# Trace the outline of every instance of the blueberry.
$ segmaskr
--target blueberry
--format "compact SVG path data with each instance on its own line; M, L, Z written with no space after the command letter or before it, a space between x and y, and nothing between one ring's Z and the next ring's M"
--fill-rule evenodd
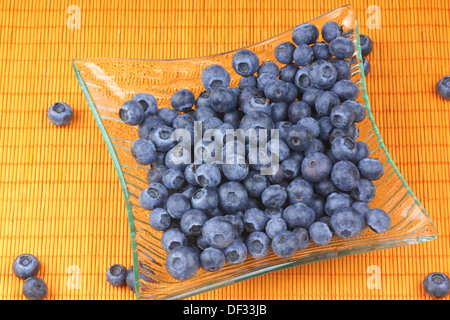
M282 218L272 218L266 222L265 231L269 238L273 239L277 234L283 231L287 230L287 226L286 221Z
M337 79L337 72L333 65L329 62L325 60L319 60L312 63L308 71L309 78L313 87L319 89L327 89L333 86Z
M22 292L25 297L29 300L44 300L47 296L48 292L48 288L46 282L40 278L32 276L26 279L22 287Z
M68 124L73 118L73 111L71 107L67 103L61 102L56 102L50 106L47 111L47 117L49 121L55 125L60 126L64 126ZM143 109L135 106L132 102L130 105L130 103L125 106L123 113L124 119L120 117L126 124L135 125L140 123L144 118ZM119 116L121 115L119 111ZM129 118L126 116L129 115Z
M354 122L358 123L363 121L365 119L366 115L366 110L363 105L359 102L354 100L346 100L341 104L352 109L354 113Z
M303 117L298 120L297 125L300 125L306 128L310 133L313 139L317 138L320 132L320 128L318 124L318 121L311 117Z
M210 118L217 118L219 117L216 111L209 105L208 106L204 105L206 106L196 107L196 109L192 114L196 121L200 121L201 122L205 121Z
M175 129L183 129L181 128L187 129L192 127L193 128L195 120L194 116L189 113L181 113L173 119L172 127Z
M233 111L236 107L237 103L237 97L231 89L221 87L212 91L210 95L210 103L212 108L217 112L223 113L224 112L229 112Z
M139 102L130 100L125 102L121 107L119 111L119 116L121 120L125 123L129 125L137 125L141 123L145 118L145 112L143 106ZM67 113L67 109L62 103L57 103L51 107L52 112L52 116L55 114L61 115ZM56 123L65 123L61 119ZM68 115L65 116L68 118Z
M334 129L334 127L331 121L330 117L325 116L325 117L320 118L318 121L319 129L320 129L318 138L322 141L326 143L331 140L330 139L330 135Z
M360 41L361 53L363 57L367 56L368 55L372 52L373 48L373 43L371 39L366 35L362 34L360 34Z
M142 106L145 112L146 117L147 116L152 116L157 114L158 110L158 104L156 99L153 95L146 93L138 93L131 98L131 100L139 102Z
M157 117L163 120L166 125L171 127L174 119L178 114L178 112L170 108L164 107L162 108L160 108L157 112Z
M450 100L450 76L446 76L442 78L441 78L437 85L437 91L439 95L445 99Z
M315 101L315 109L320 116L329 116L331 112L336 106L340 105L340 100L338 96L333 92L329 91L322 91Z
M298 249L304 249L308 247L310 242L310 239L309 234L307 229L300 227L298 227L292 230L292 232L297 236L298 242Z
M150 212L149 219L149 223L152 228L159 231L163 231L169 228L169 227L171 223L171 217L165 208L155 208Z
M423 283L423 289L427 295L434 299L440 299L446 297L450 292L450 281L449 277L445 274L440 272L434 272L429 274L424 278Z
M310 183L300 178L297 178L290 182L286 189L287 194L290 204L302 203L307 204L311 201L313 196L314 192L313 188Z
M289 228L295 229L293 228L300 227L307 228L314 222L315 218L315 213L313 209L303 203L295 203L285 208L284 212L282 217L286 222Z
M312 44L316 42L319 36L319 31L317 27L315 25L307 23L305 23L298 26L293 30L292 34L292 38L293 42L297 45L306 44Z
M274 128L278 130L280 139L285 140L287 135L288 130L292 127L292 123L291 123L288 121L279 121L274 124Z
M211 65L204 69L201 74L201 81L203 86L207 91L211 91L215 90L219 88L226 88L229 86L231 79L229 73L225 69L225 68L219 65Z
M301 44L294 50L293 54L293 58L294 62L297 66L305 66L311 64L314 60L314 54L313 50L310 45L305 44Z
M37 275L40 269L40 263L37 257L31 254L21 254L14 260L12 268L14 275L23 280L25 280L28 278L33 277Z
M247 248L245 244L242 240L238 239L234 239L232 243L225 248L223 250L226 260L227 263L231 265L239 264L243 262L244 262L247 257Z
M257 89L261 92L263 92L266 85L273 81L277 80L278 76L272 73L268 72L265 72L260 75L258 75L257 80Z
M355 142L344 134L345 135L340 135L335 138L331 141L331 151L336 160L351 160L355 157L357 152L357 148Z
M250 171L247 176L243 181L242 184L250 197L259 197L262 195L263 191L269 187L269 183L270 183L267 177L263 175L262 175L256 171Z
M220 171L217 167L217 166L210 164L201 164L197 169L195 173L195 180L200 186L205 188L209 187L213 188L218 186L221 180L221 175Z
M211 134L215 132L214 131L214 130L219 128L223 123L223 122L220 118L214 117L212 117L207 119L202 122L202 134L205 135L205 133ZM210 130L214 132L208 132L208 130Z
M274 80L267 84L264 89L264 93L267 98L272 102L279 102L284 101L285 98L288 93L289 89L289 84L281 80ZM295 96L297 96L297 91L295 91ZM295 86L294 85L295 90L297 90Z
M141 207L148 210L152 210L157 207L161 206L166 200L168 197L168 191L164 185L160 183L156 182L151 182L149 186L140 193L139 200Z
M341 238L353 238L359 236L362 231L364 227L365 223L364 217L355 210L351 208L340 208L335 211L331 217L330 222L333 232Z
M201 210L207 214L211 213L214 210L218 207L219 203L219 198L217 193L214 188L201 188L196 191L191 199L192 208Z
M129 268L128 267L126 279L126 283L129 289L133 292L135 292L135 285L134 272L134 268L133 266Z
M235 53L232 59L232 66L236 73L242 76L249 76L254 75L255 72L258 71L259 65L259 59L257 55L253 52L249 50L245 49L241 49Z
M349 127L345 129L347 135L350 139L355 140L359 137L359 129L354 123L349 126Z
M267 236L267 234L261 231L256 231L249 234L245 241L247 248L249 254L254 258L261 258L268 255L271 249L270 245L272 240Z
M239 110L234 110L234 111L226 113L223 116L223 122L226 123L230 124L235 129L239 128L240 123L243 116L242 112Z
M288 118L291 123L297 123L300 119L308 117L311 117L311 109L309 105L305 102L297 100L296 100L289 105L288 110Z
M148 165L155 161L156 157L156 150L155 146L151 141L144 139L141 138L134 141L131 146L131 154L132 156L138 164L143 165Z
M334 164L332 168L331 174L331 178L336 187L341 190L348 192L352 190L357 187L360 179L360 173L358 169L352 162L345 160L341 160Z
M384 167L382 163L377 159L371 158L367 158L360 160L358 163L358 168L360 172L362 177L371 181L374 181L379 179L383 176L384 172Z
M317 60L328 60L331 56L330 52L329 51L328 44L324 42L316 42L312 47L314 55L314 59Z
M269 187L264 190L261 196L262 203L267 207L273 208L282 207L285 202L286 202L287 198L287 194L285 190L279 185L270 185Z
M308 88L303 94L302 97L302 101L307 103L311 108L315 106L315 103L317 99L319 96L323 91L319 89L310 87L312 88Z
M240 124L240 128L246 132L250 129L252 129L256 131L257 136L259 136L259 131L260 129L271 130L274 126L273 122L271 118L268 114L261 112L250 112L243 117ZM246 139L248 139L248 136L246 136Z
M257 85L257 78L253 75L249 76L245 76L240 78L239 83L239 87L242 91L243 90L248 87L256 87Z
M196 191L198 190L196 186L188 185L186 187L181 190L182 191L181 194L189 199L191 199Z
M318 152L306 155L301 165L301 171L304 178L309 181L315 183L319 182L327 178L331 171L332 165L331 161L325 154Z
M325 200L322 196L315 194L314 194L311 201L310 200L309 207L314 210L315 216L315 220L317 220L324 215L325 212L324 211Z
M182 89L173 94L170 100L171 105L173 109L177 111L184 112L189 110L194 106L195 102L195 97L193 93L190 90L186 89Z
M169 228L163 232L161 239L161 245L163 250L167 253L171 252L173 250L178 247L185 246L187 245L187 238L186 236L180 229L176 228Z
M337 94L341 101L350 100L355 100L359 96L359 92L360 90L357 84L349 80L339 80L332 86L331 91Z
M277 218L281 218L283 213L284 209L280 207L276 208L271 208L269 207L264 209L264 212L269 219Z
M307 149L307 148L310 144L312 140L312 136L311 134L307 129L300 125L294 125L288 130L286 138L286 142L290 148L294 151L303 151Z
M283 258L287 258L293 256L296 252L298 248L298 240L297 235L290 231L285 230L276 235L272 240L271 244L273 252L279 257Z
M283 64L288 64L292 62L293 60L293 53L295 49L295 45L290 42L281 42L275 49L275 50L274 54L277 61Z
M243 232L245 228L244 219L244 214L240 211L234 214L230 214L223 216L226 219L230 222L231 222L236 233L236 236L240 236Z
M253 112L262 112L268 115L272 115L271 114L270 104L265 97L259 95L255 95L250 99L243 105L241 105L241 110L246 114Z
M296 159L292 157L289 157L281 162L281 166L283 171L283 174L285 178L291 180L296 177L300 173L301 167L301 162Z
M352 190L351 193L352 196L355 200L363 202L370 202L374 199L376 190L376 188L373 182L365 179L360 179L355 189Z
M280 69L279 75L279 79L284 81L286 82L295 83L295 77L299 69L299 67L294 63L290 63L288 64L287 64L281 68Z
M171 195L170 195L168 199L167 200L167 212L170 216L171 217L175 219L180 219L187 211L191 210L191 206L190 199L189 199L180 193L175 193Z
M367 158L370 154L370 151L368 145L365 143L361 141L356 141L355 143L357 151L356 152L355 156L352 160L352 163L353 161L356 165L360 160Z
M305 156L310 155L310 154L319 152L320 153L324 153L325 151L325 146L323 142L319 139L313 139L311 142L311 143L304 152L304 154Z
M106 279L109 284L113 286L121 286L126 284L127 269L122 265L120 264L114 264L109 267L106 273Z
M164 165L168 168L173 169L177 169L179 168L183 170L192 162L192 159L191 150L177 145L166 153L165 156L164 161Z
M350 63L346 60L334 58L333 58L329 60L333 65L335 67L337 74L337 81L342 80L350 80L351 78L352 73Z
M372 230L377 233L381 233L385 232L390 229L391 223L391 219L389 215L383 210L381 209L375 208L366 213L365 217L366 219L367 224L370 228Z
M336 187L331 180L331 179L328 178L324 180L319 182L314 185L314 191L319 195L326 198L327 197L331 194L338 191Z
M311 225L309 229L309 233L311 241L318 245L325 245L329 243L331 241L332 237L332 233L329 226L324 222L317 221L312 224Z
M173 129L171 127L165 126L159 126L154 129L150 134L150 139L156 147L158 151L162 152L166 152L173 148L175 146L176 142L177 141L172 140L173 133Z
M244 180L247 176L249 172L249 165L245 162L245 158L243 161L245 163L237 164L229 164L225 163L222 165L222 169L224 176L228 179L232 181L240 181Z
M282 102L275 102L270 104L271 114L271 116L274 122L284 121L287 120L288 116L288 106L286 102L280 101Z
M367 213L371 210L370 206L365 202L353 202L351 206L351 208L352 208L358 212L363 216L365 217Z
M353 111L351 108L341 104L332 109L330 114L330 118L334 127L344 129L349 127L353 123L355 116Z
M369 73L371 68L370 66L370 62L365 58L363 58L363 68L364 74L366 77Z
M153 130L157 127L166 125L166 124L163 119L158 117L159 116L152 117L154 116L151 116L146 118L142 121L138 127L138 134L139 138L146 139L150 139L150 135Z
M245 206L248 199L248 194L246 190L243 185L239 183L234 181L224 183L218 187L218 191L219 203L220 207L224 212L229 213L233 213L244 209Z
M322 36L324 40L328 43L329 43L336 38L342 36L343 31L342 28L337 22L333 21L328 21L328 22L324 24L321 31L322 31Z
M283 140L279 139L276 139L279 141L276 141L278 144L278 149L276 152L274 149L274 152L278 155L279 161L283 161L289 157L291 152L290 148L289 147ZM272 140L268 142L267 145L268 154L270 154L272 153L272 149L273 141L274 141L276 140Z
M294 82L300 92L304 92L311 87L311 81L309 77L309 72L310 66L305 66L297 70L294 78Z
M257 208L252 208L247 210L246 210L244 215L243 217L244 227L248 232L261 231L263 230L268 220L268 218L265 213L261 210Z
M279 74L279 70L280 72L278 65L272 61L269 60L262 63L257 72L258 77L261 77L264 73L269 74L276 78Z
M200 262L199 258L197 254L192 248L185 246L180 246L170 252L167 256L165 264L166 269L171 276L177 280L184 281L188 279L193 277L197 272L200 266Z
M196 209L192 209L185 212L182 216L180 222L180 226L182 230L186 235L191 236L199 236L202 232L202 228L204 224L209 218L200 210Z
M217 271L223 268L223 267L225 263L225 256L222 250L210 247L208 247L201 253L199 258L200 260L200 264L203 269L210 272Z
M351 39L345 37L339 36L332 40L329 44L329 50L332 55L339 59L346 59L352 57L355 51L355 45Z
M223 249L230 245L235 238L236 232L232 223L232 222L225 218L220 216L216 216L211 218L204 223L202 230L202 235L205 240L210 246L214 248Z
M324 210L327 215L331 217L338 209L346 208L351 207L352 203L352 198L346 193L336 192L332 192L327 198L324 206Z
M181 170L176 168L170 168L164 172L162 178L162 182L164 186L168 189L180 189L183 185L185 181L184 176Z

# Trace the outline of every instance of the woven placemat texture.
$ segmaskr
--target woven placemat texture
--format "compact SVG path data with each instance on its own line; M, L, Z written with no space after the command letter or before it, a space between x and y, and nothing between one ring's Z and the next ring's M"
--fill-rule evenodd
M49 285L48 299L135 299L135 295L125 287L113 288L105 280L106 269L113 263L132 265L131 245L125 203L112 161L73 72L71 60L75 58L100 57L144 58L150 59L195 57L233 50L271 37L346 3L342 1L302 1L298 0L242 1L201 0L179 1L81 1L28 1L0 0L0 299L24 299L21 290L22 281L13 276L11 267L15 256L27 252L35 254L42 262L41 276ZM275 272L189 298L192 299L428 299L421 286L424 276L433 271L450 272L450 161L450 103L436 95L435 85L441 77L450 73L450 2L446 0L400 1L355 1L349 1L356 10L361 32L370 36L374 42L374 51L369 57L371 71L366 80L373 114L388 150L406 181L427 210L439 233L437 240L420 244L328 260ZM50 124L46 117L46 109L55 101L65 101L75 109L75 119L68 127L58 128Z

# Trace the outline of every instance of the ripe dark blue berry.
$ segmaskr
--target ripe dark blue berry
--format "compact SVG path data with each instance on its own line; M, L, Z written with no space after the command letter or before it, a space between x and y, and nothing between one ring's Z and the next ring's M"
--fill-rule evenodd
M73 109L67 104L63 102L56 102L50 106L47 112L47 117L51 123L58 126L63 126L69 124L73 118ZM130 108L126 110L128 111L124 111L124 119L129 113L129 117L126 122L123 118L122 120L128 124L134 124L132 125L139 124L144 118L143 109L138 107L134 108Z
M30 277L33 277L37 275L40 269L40 263L37 257L31 254L21 254L14 260L12 268L14 275L23 280L25 280Z

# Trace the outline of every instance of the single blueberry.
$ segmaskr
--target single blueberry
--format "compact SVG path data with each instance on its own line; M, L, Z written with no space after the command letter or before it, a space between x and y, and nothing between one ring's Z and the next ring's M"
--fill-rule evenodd
M295 178L300 173L301 167L301 162L297 160L297 159L293 157L289 157L281 162L281 166L284 178L291 180Z
M110 266L107 270L106 275L106 279L109 284L113 286L121 286L126 284L127 269L122 265L120 264L115 264Z
M324 153L325 151L325 147L324 143L321 140L316 138L311 141L311 143L304 152L304 154L305 156L310 155L310 154L319 152L320 153Z
M337 128L344 129L349 127L353 124L355 116L352 108L349 107L345 105L341 104L332 109L330 114L330 118L333 125Z
M292 39L295 44L299 46L299 45L304 44L312 44L316 42L319 36L319 31L317 27L315 25L307 23L305 23L298 26L293 30L292 35Z
M298 120L297 125L300 125L306 128L310 133L313 139L317 138L320 132L320 128L318 124L318 121L311 117L303 117Z
M329 195L328 195L324 206L324 210L327 215L331 217L338 209L346 208L351 207L352 201L353 203L351 196L346 193L336 192L334 192Z
M336 160L351 160L355 157L357 152L357 148L355 142L351 139L346 136L346 133L343 133L343 134L335 137L331 142L331 151L333 155Z
M222 216L226 219L231 222L236 233L236 236L240 236L243 232L245 229L244 218L244 214L241 212L243 211L240 211L234 214L229 214Z
M352 40L349 40L351 39L345 37L339 36L332 40L329 44L329 50L332 55L339 59L347 59L353 56L356 47Z
M263 112L250 112L243 117L240 124L240 128L246 132L251 129L255 130L257 137L259 136L261 129L268 131L273 129L274 124L272 118L267 114ZM246 135L246 141L248 141L248 135Z
M287 226L286 221L282 218L272 218L266 222L265 231L269 238L273 239L276 235L283 231L287 230Z
M244 227L246 231L251 232L258 231L262 231L267 223L268 219L267 215L261 210L257 208L253 208L246 210L245 213L243 217Z
M385 232L390 229L391 223L391 219L389 215L383 210L381 209L375 208L366 213L365 217L366 219L367 224L373 231L377 233L381 233Z
M173 94L170 100L171 105L173 109L177 111L184 112L189 110L194 106L195 102L195 97L193 93L190 90L186 89L182 89Z
M242 161L243 163L238 164L240 163L234 164L235 163L229 164L225 163L222 165L222 169L224 176L228 179L232 181L240 181L244 180L247 176L249 172L249 167L248 162L247 164L244 158Z
M275 49L275 50L274 54L277 61L283 64L288 64L292 62L293 60L293 53L295 49L296 48L294 44L290 42L281 42Z
M384 172L384 167L382 163L377 159L373 158L364 158L358 162L358 168L361 174L361 176L371 181L374 181L379 179L383 176Z
M322 31L322 38L328 43L329 43L336 38L342 36L343 31L342 28L337 22L333 21L328 21L328 22L324 24L321 31Z
M318 138L328 146L328 142L330 141L330 136L332 132L334 129L334 127L329 116L324 116L318 120L318 124L320 129Z
M283 258L287 258L293 256L296 252L298 248L298 239L297 235L290 231L285 230L276 235L272 240L271 244L273 252L279 257Z
M329 243L331 241L332 237L332 233L329 226L324 222L317 221L312 224L311 225L309 229L309 233L311 241L318 245L325 245Z
M351 196L357 201L366 202L370 202L374 199L376 191L376 188L373 182L365 179L360 179L356 187L352 190L351 191Z
M245 241L247 248L249 254L254 258L260 258L264 257L268 255L271 249L271 240L265 232L260 231L256 231L249 234Z
M70 123L73 118L73 110L67 103L61 102L57 102L52 104L47 111L47 116L50 122L55 125L60 126L64 126ZM136 107L131 104L127 104L124 110L124 119L121 119L126 123L132 125L138 124L144 119L143 110ZM129 119L125 116L129 114Z
M247 252L248 254L247 248L245 244L242 240L238 239L234 239L232 243L222 250L225 256L226 262L231 265L239 264L245 261L247 257Z
M310 182L317 183L329 177L332 167L332 162L325 154L318 152L310 154L306 155L301 165L301 171L304 178Z
M313 87L319 89L328 89L334 85L337 79L337 72L332 63L325 60L319 60L312 63L308 71L309 78Z
M336 210L331 217L330 222L333 232L341 238L353 238L359 236L363 229L365 224L365 221L363 216L355 210L351 208L341 208Z
M363 57L367 56L368 55L372 52L373 48L373 43L371 39L366 35L362 34L360 34L360 41L361 53Z
M285 140L287 135L288 130L292 127L293 124L288 121L279 121L274 124L274 129L277 129L279 134L279 138L283 140Z
M236 107L237 103L237 97L231 89L222 87L212 91L210 95L210 102L211 106L215 111L220 113L233 111Z
M308 205L312 199L314 192L312 185L308 182L299 177L290 182L286 189L287 194L288 198L290 204L302 203Z
M214 188L218 186L221 180L221 175L220 171L217 167L216 165L210 164L201 164L197 169L195 173L195 180L200 186L205 188L210 187Z
M220 65L215 64L209 66L202 71L201 76L201 81L204 88L208 91L212 91L222 87L223 88L227 88L229 85L231 80L230 76L228 72L225 68Z
M288 117L289 121L293 124L297 123L300 119L308 117L311 117L311 107L305 102L298 100L296 100L289 105L288 110Z
M288 93L289 89L289 84L281 80L274 80L267 84L264 89L264 93L266 97L267 98L272 102L279 102L284 101L285 98ZM296 91L295 96L297 96L297 91ZM294 86L295 90L296 90L298 89Z
M148 165L155 161L156 157L156 149L154 143L148 140L140 138L134 141L131 146L131 154L138 164L143 165Z
M300 227L298 227L292 230L292 232L297 236L298 242L298 249L304 249L308 247L310 242L310 239L309 234L307 229Z
M312 140L312 136L310 132L304 127L300 125L293 125L293 126L289 128L286 138L286 142L290 148L294 151L303 151L307 149L307 148L310 144Z
M265 86L269 84L269 83L278 79L278 76L272 73L269 72L265 72L260 75L258 75L257 80L257 91L258 89L259 93L263 93Z
M315 109L320 116L329 116L331 112L336 106L340 105L340 100L338 96L333 92L329 91L322 91L315 101Z
M167 168L174 169L179 169L184 170L187 166L188 164L192 163L192 157L191 150L180 145L176 145L176 146L167 152L164 156L164 164Z
M354 113L354 122L357 123L361 122L365 119L366 115L366 110L364 106L359 102L354 100L347 100L343 102L342 105L346 106L352 109Z
M437 91L439 95L445 99L450 100L450 76L446 76L442 78L441 78L438 83L437 86Z
M40 269L40 263L37 257L31 254L21 254L14 260L12 268L14 275L23 280L25 280L28 278L33 277L37 275Z
M341 160L334 164L332 168L331 175L331 179L337 188L343 191L348 192L352 190L357 187L360 179L360 173L358 169L352 162L345 160Z
M262 203L267 207L273 208L282 207L284 203L285 203L287 199L287 195L286 190L279 185L270 185L269 187L264 190L261 196Z
M358 212L364 217L365 217L367 213L371 210L370 206L365 202L353 202L351 206L351 208L352 208Z
M268 115L271 115L271 111L270 104L264 96L256 95L255 96L248 100L245 104L241 105L241 110L246 114L253 112L262 112Z
M343 59L342 59L333 58L329 60L333 65L335 67L337 74L337 81L342 80L350 80L351 78L352 73L350 64L347 60Z
M294 50L293 55L293 59L295 64L300 67L309 65L310 64L314 61L314 53L312 47L307 44L301 44Z
M219 198L217 192L214 188L201 188L196 191L191 199L192 208L201 210L207 214L209 214L217 208L219 204Z
M314 55L314 59L317 60L328 60L331 56L330 52L329 51L328 44L324 42L316 42L312 47Z
M302 96L302 101L305 102L312 108L315 106L315 103L317 99L323 91L319 89L311 87L304 92Z
M236 73L242 76L250 76L254 74L258 70L259 66L259 59L257 55L253 52L249 50L245 49L241 49L235 53L232 59L232 66Z
M177 142L172 139L173 135L173 128L163 125L165 126L159 126L154 129L150 134L150 139L153 143L158 151L162 152L166 152L173 148Z
M183 173L180 169L176 168L170 168L164 172L162 178L162 182L164 186L168 189L180 189L183 185L185 181Z
M293 229L299 227L307 228L314 222L315 218L315 213L313 209L303 203L295 203L285 208L282 217L286 222L289 228Z
M294 79L294 84L295 84L301 93L305 92L307 89L311 88L311 81L309 77L309 72L310 66L305 66L297 70Z
M183 215L188 211L192 209L190 199L189 199L182 194L180 193L175 193L173 194L168 197L166 205L167 207L167 212L170 216L171 218L178 219L182 218Z
M225 263L225 256L222 250L210 247L204 249L200 255L199 260L200 258L200 264L203 269L210 272L217 271L223 268L223 267Z
M145 209L149 210L153 210L155 208L160 206L167 200L168 196L168 191L166 187L162 184L157 182L151 182L149 186L140 193L139 200L140 205Z
M138 134L139 138L146 139L150 139L150 135L153 130L158 127L166 125L166 124L163 119L158 117L159 116L151 116L146 118L139 124L138 129ZM179 114L176 111L177 115ZM169 109L172 110L174 109Z
M202 228L204 224L208 219L205 213L200 210L196 209L192 209L185 212L182 216L180 222L180 226L182 231L188 236L199 236L202 232Z
M286 102L282 101L280 102L275 102L270 104L271 114L271 116L274 122L284 121L288 119L288 106Z
M157 114L158 110L158 104L156 99L152 94L144 93L136 93L131 99L131 100L139 102L142 106L144 110L146 116L152 116Z
M167 253L178 247L187 245L187 238L186 236L180 229L176 228L169 228L163 232L161 239L161 246L163 250Z
M243 90L248 87L256 87L257 85L257 78L253 75L249 76L245 76L240 78L239 83L239 87L242 91Z
M339 80L331 87L331 91L337 94L341 101L350 100L356 100L359 95L360 90L357 84L349 80Z
M294 63L290 63L280 68L279 79L284 81L286 82L295 83L295 77L299 69L299 67Z
M370 153L370 150L368 146L365 142L360 141L356 141L355 143L356 145L357 151L354 158L351 161L356 164L358 164L360 160L364 159L369 157Z
M48 288L47 285L44 280L38 277L33 276L26 279L24 283L23 282L22 291L23 295L29 300L44 300L47 296L48 292Z
M424 278L423 283L423 289L427 295L434 299L440 299L446 297L450 292L450 281L449 277L445 274L440 272L434 272L429 274Z
M366 77L369 73L371 68L369 60L368 60L365 58L363 58L363 68L364 74Z
M248 194L246 190L243 185L238 182L234 181L230 181L222 184L218 187L219 207L226 213L233 213L244 209L248 198Z
M167 255L165 265L168 272L171 276L177 280L184 281L192 277L196 274L199 269L200 265L200 261L199 257L196 252L192 248L185 246L180 246L173 250Z
M200 121L201 122L205 121L210 118L218 118L219 116L215 110L210 106L212 105L204 105L206 106L196 107L196 109L193 113L193 115L196 121Z
M127 269L126 283L129 289L133 292L135 292L135 283L134 272L134 268L133 266Z
M279 74L279 70L280 72L278 65L272 61L268 60L261 64L261 65L258 70L257 75L259 77L261 77L264 73L269 74L276 78Z
M149 223L152 228L159 231L163 231L169 228L169 227L171 223L171 217L165 208L155 208L150 212L149 219Z
M268 188L270 183L267 177L263 175L256 171L250 171L246 177L243 181L242 184L250 197L260 197L262 194L264 190Z
M202 230L202 235L206 242L212 247L220 249L223 249L230 245L235 238L236 232L234 227L231 221L221 216L217 216L211 218L204 223Z
M172 126L174 118L178 115L178 112L177 111L170 108L165 107L161 107L157 112L157 117L163 120L166 125L168 126Z
M336 187L331 180L331 179L328 178L319 182L314 185L314 189L315 193L322 197L326 198L333 193L338 191Z
M223 122L226 123L230 124L235 129L239 128L240 123L243 116L243 113L239 110L234 110L234 111L226 113L223 116Z
M143 106L139 102L130 100L125 102L121 107L119 111L119 116L121 120L125 123L129 125L137 125L141 123L145 118L145 112ZM61 103L57 103L51 107L51 110L59 110L57 111L52 111L52 115L55 113L59 114L63 114L67 112L67 108ZM57 123L63 123L61 120Z

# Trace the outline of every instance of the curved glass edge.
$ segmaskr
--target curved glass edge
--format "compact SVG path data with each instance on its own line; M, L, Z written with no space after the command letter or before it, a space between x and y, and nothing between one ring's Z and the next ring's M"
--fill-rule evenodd
M73 68L83 93L88 103L90 109L99 128L108 149L118 176L125 200L126 208L129 221L129 226L132 246L134 279L135 285L135 292L138 300L140 299L139 290L139 268L136 241L135 237L136 233L133 214L131 206L132 206L129 193L121 167L112 143L94 103L91 98L86 85L75 64L76 59L72 61Z
M347 251L323 253L306 258L277 265L257 270L229 280L216 283L207 286L203 286L181 294L165 295L163 299L183 299L212 290L217 289L261 275L271 272L302 265L312 262L320 261L372 251L380 250L414 244L432 240L437 237L437 233L436 228L428 213L409 186L393 161L384 143L374 119L369 102L365 80L360 43L358 22L355 15L355 32L357 43L357 53L359 61L358 65L361 76L361 87L363 91L363 98L368 112L368 116L373 126L374 132L378 138L380 145L384 151L389 162L407 190L428 220L433 231L433 235L429 236L421 236L411 237L384 243L377 247L360 247L355 250ZM137 299L141 299L139 292L139 267L135 236L136 235L133 212L131 206L130 198L123 173L114 148L96 108L91 98L86 85L75 65L75 61L84 59L73 59L73 66L77 79L87 100L96 122L106 143L118 175L125 199L131 235L135 284ZM276 37L281 34L275 36L239 49L202 57L196 57L196 59L217 56L236 51L240 49L249 48ZM311 20L305 22L313 21L328 14L332 11L347 7L352 8L351 4L347 4L318 16ZM188 60L193 58L184 58L186 59L125 59L127 60L144 60L159 61ZM145 299L161 299L161 297L155 296L142 298ZM126 58L91 58L94 59L124 59ZM282 33L291 32L293 28Z

